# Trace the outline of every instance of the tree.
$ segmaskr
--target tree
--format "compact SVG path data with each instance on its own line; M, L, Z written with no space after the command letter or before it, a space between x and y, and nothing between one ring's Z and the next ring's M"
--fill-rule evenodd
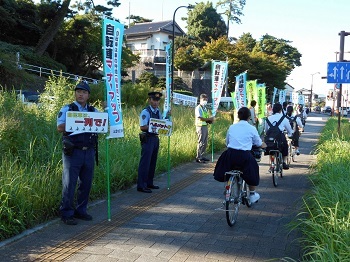
M245 33L237 40L237 44L241 44L244 45L246 50L250 52L252 52L254 49L257 43L257 42L252 36L250 33Z
M42 35L35 48L35 53L42 55L46 50L58 32L63 22L65 17L69 14L70 10L69 7L72 0L63 0L61 4L57 4L61 2L56 2L58 7L55 16L48 27ZM80 4L74 5L79 11L84 7L88 10L89 8L98 13L110 12L112 10L103 6L99 5L95 7L93 4L92 0L86 0L86 2ZM111 5L116 7L120 5L119 0L112 0L107 2L108 5ZM72 16L75 12L71 12ZM108 13L105 14L108 15ZM92 9L91 7L92 4Z
M193 10L189 12L188 19L187 18L188 26L187 24L188 31L188 35L193 36L200 39L204 42L210 42L211 39L217 39L221 37L226 35L226 26L220 15L216 11L213 7L211 2L208 2L205 4L202 2L195 6Z
M130 19L133 20L132 23L131 22L129 26L132 26L138 23L143 23L152 22L153 20L154 19L149 19L139 16L131 15L127 17L126 18L126 19Z
M300 60L302 56L296 48L290 45L291 41L283 39L277 39L276 37L265 34L257 44L253 52L263 52L269 55L276 55L280 61L287 63L287 71L289 75L293 69L297 66L301 66L301 62Z
M239 17L240 16L244 15L243 14L242 12L246 2L245 0L221 0L217 2L216 7L218 7L225 8L227 5L227 9L222 13L220 14L223 14L227 16L227 36L228 38L229 30L229 26L230 22L235 22L240 25L241 21Z

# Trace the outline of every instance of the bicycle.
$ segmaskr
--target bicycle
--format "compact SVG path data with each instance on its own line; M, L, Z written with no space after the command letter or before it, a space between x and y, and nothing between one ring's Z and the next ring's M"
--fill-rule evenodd
M283 159L281 151L275 149L271 149L270 151L269 149L270 161L270 166L269 171L272 175L273 184L276 188L278 185L278 176L283 177Z
M244 173L238 169L234 169L228 172L225 172L225 181L227 181L225 185L225 190L224 192L225 198L223 203L225 207L226 219L229 226L232 227L236 223L240 206L242 204L248 207L252 207L252 203L250 200L250 192L249 187L246 183L241 176ZM252 150L252 153L257 162L260 162L261 156L263 150L259 148Z
M289 138L287 135L286 137L288 144L288 149L287 164L290 165L291 161L296 162L295 157L296 153L296 149L295 148L292 144L292 138Z
M243 180L241 176L243 172L239 170L233 170L225 173L225 177L227 181L225 187L225 198L224 202L226 215L226 219L229 226L232 227L236 223L238 215L240 205L242 204L248 207L252 207L252 204L249 197L250 193L249 188L245 181Z

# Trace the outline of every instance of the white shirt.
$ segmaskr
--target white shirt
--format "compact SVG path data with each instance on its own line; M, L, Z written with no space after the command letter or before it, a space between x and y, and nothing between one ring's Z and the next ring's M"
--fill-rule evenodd
M293 131L290 124L289 120L285 117L278 127L281 131L282 133L285 129L287 132L289 137L291 137L293 133ZM280 120L283 115L282 113L277 113L268 117L268 118L272 125L274 125ZM265 134L269 128L269 126L267 123L267 121L265 121Z
M248 122L244 120L240 120L239 122L234 124L229 127L226 137L226 144L228 148L230 148L240 150L251 150L252 146L253 145L260 146L262 145L262 141L258 133L256 128L248 123Z

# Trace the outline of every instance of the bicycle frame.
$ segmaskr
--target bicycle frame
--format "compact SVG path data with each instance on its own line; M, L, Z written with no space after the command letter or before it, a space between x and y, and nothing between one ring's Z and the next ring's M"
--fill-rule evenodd
M270 157L270 167L269 172L272 174L273 184L276 188L278 184L278 174L280 174L280 177L283 177L283 160L282 153L278 150L271 150L269 151Z

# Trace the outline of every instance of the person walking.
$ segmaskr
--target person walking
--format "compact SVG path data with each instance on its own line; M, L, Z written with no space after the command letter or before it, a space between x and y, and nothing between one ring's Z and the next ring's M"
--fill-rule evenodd
M158 134L149 132L149 126L150 118L161 119L161 113L159 107L160 100L163 94L159 92L148 92L148 100L149 106L143 109L140 115L140 127L141 131L140 135L141 149L141 156L138 169L137 191L145 193L152 193L152 189L159 189L159 186L153 184L155 172L159 148L159 139Z
M206 94L201 94L200 97L200 102L195 109L195 123L197 136L198 138L196 156L196 162L201 163L205 163L205 161L209 161L209 159L205 158L204 155L207 147L208 139L208 124L209 124L213 123L214 119L214 117L210 117L209 112L206 107L208 100L208 98Z
M60 207L61 219L66 225L76 225L77 223L76 218L88 221L92 220L92 216L87 213L87 206L93 178L96 148L98 140L98 135L95 133L85 133L73 134L65 131L66 123L66 111L93 112L98 112L95 108L87 103L90 95L90 86L85 82L80 82L75 88L75 101L72 103L61 108L57 118L57 130L63 134L62 139L63 146L62 159L63 163L62 186L62 199ZM74 206L74 197L77 184L78 183L76 202Z

